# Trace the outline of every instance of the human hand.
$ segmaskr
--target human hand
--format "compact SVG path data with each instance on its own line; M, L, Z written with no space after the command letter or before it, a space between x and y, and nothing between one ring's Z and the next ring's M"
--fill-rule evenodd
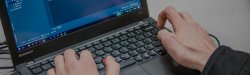
M168 7L160 13L158 20L158 28L162 29L158 34L158 38L160 39L167 51L174 60L180 64L188 68L195 69L201 71L202 71L207 62L211 55L215 50L216 46L212 39L209 36L206 30L205 30L198 25L192 18L188 13L184 12L178 12L172 7L170 6ZM170 20L169 21L172 25L174 30L175 31L171 33L163 28L166 22L166 20Z
M85 50L81 52L79 60L77 58L75 51L71 49L64 51L64 56L60 55L56 56L54 60L55 62L55 69L52 69L48 70L47 75L99 75L99 73L97 69L97 67L94 60L93 59L91 52ZM106 75L119 75L120 71L120 67L118 63L116 63L115 59L113 57L109 56L105 58L106 71Z

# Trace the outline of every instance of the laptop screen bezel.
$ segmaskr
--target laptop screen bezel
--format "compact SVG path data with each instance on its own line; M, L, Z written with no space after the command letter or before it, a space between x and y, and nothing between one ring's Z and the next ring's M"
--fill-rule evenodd
M118 17L110 19L106 21L101 22L91 26L84 29L82 29L69 35L63 37L46 43L32 48L30 48L22 52L18 52L16 48L15 40L13 34L12 28L8 14L7 9L5 6L5 0L1 0L0 3L0 17L2 22L3 28L7 42L8 42L9 49L11 54L12 61L14 66L18 65L22 63L27 62L34 60L34 59L42 56L55 51L66 47L77 43L83 41L97 36L110 31L127 25L131 23L140 21L148 17L149 17L147 2L146 0L141 0L142 5L142 9L138 10L135 11Z

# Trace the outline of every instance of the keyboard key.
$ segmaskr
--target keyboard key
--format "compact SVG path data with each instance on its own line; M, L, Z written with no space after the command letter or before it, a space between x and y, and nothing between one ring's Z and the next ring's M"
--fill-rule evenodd
M95 49L99 50L105 47L101 44L99 44L95 46Z
M150 58L150 55L146 53L144 53L140 56L144 59L146 59Z
M161 49L157 48L153 50L155 50L155 52L161 52Z
M154 41L158 41L159 40L157 36L152 36L154 37L149 38Z
M167 53L164 47L160 47L158 48L162 51L158 54L162 55L165 55Z
M120 62L123 60L119 57L115 57L115 61L119 63Z
M152 50L147 53L151 56L154 56L158 54L153 50Z
M137 35L135 38L140 41L146 38L142 35Z
M117 50L121 48L122 46L118 44L113 44L111 47L115 50Z
M117 38L114 39L110 41L114 44L115 44L121 41Z
M145 49L150 50L154 49L154 46L150 44L150 45L145 46Z
M133 59L128 59L130 60L127 60L120 62L120 67L123 68L127 67L128 66L132 65L136 63Z
M143 47L136 50L136 51L141 54L146 52L147 50Z
M159 48L155 49L155 51L156 52L160 55L162 55L166 54L166 51L163 50Z
M42 61L41 64L43 65L49 63L46 59L45 61Z
M131 38L136 36L136 34L132 32L126 35L130 38Z
M157 35L159 31L158 29L155 29L151 31L152 34Z
M119 37L121 35L119 34L115 34L114 37Z
M55 65L54 61L52 62L49 63L54 67Z
M138 35L139 35L143 33L144 32L140 29L139 29L134 32Z
M133 29L137 30L141 28L141 27L138 26Z
M139 48L145 45L144 44L144 43L140 41L134 44Z
M97 64L98 71L99 70L101 70L105 68L105 66L101 63L99 64Z
M119 50L120 52L120 53L124 54L130 51L126 48L124 47Z
M77 52L87 49L86 48L85 46L80 46L82 47L77 48Z
M111 45L112 43L110 41L105 41L107 42L103 43L105 47L106 45L106 47Z
M149 23L148 22L144 22L143 27L145 27L149 26Z
M127 54L121 54L120 57L121 59L126 60L130 58L131 57Z
M128 39L128 41L131 45L132 44L138 41L134 38L131 39Z
M52 68L52 65L48 63L48 64L43 65L42 67L44 70L48 70L48 69Z
M131 44L127 47L130 51L131 51L135 50L137 47L135 45Z
M116 57L120 55L120 52L116 50L114 51L110 54L114 57Z
M111 36L110 36L106 39L111 40L115 37Z
M147 32L143 34L145 38L146 36L147 38L152 36L153 34L149 32Z
M53 62L54 60L54 58L52 58L48 59L49 62Z
M129 38L125 35L124 35L119 38L119 39L123 41L128 39Z
M135 30L133 29L129 29L128 32L133 32Z
M122 41L121 43L120 41L120 45L124 47L128 46L130 44L126 41Z
M133 57L139 55L139 53L138 52L134 50L135 51L130 51L128 54Z
M150 31L154 29L154 27L150 26L143 28L144 31Z
M110 47L105 47L104 50L106 53L109 53L113 51L114 50Z
M120 33L122 35L127 34L127 32L125 31Z
M93 60L95 60L96 64L98 64L102 62L103 58L101 57L97 57Z
M146 44L151 44L152 42L152 40L148 38L147 38L142 41Z
M92 44L89 44L85 45L86 48L88 48L92 46Z
M101 56L105 54L105 52L101 50L99 50L94 53L98 56Z
M153 46L156 47L162 46L162 44L158 41L157 41L153 43Z
M107 41L107 39L105 38L103 39L101 39L100 42L103 43Z
M40 66L42 64L39 63L29 66L29 69L33 69Z
M91 52L95 52L97 50L93 47L91 47L87 49Z
M36 67L38 68L32 69L32 71L34 74L38 74L42 72L44 70L40 67Z
M92 45L96 45L101 43L98 41L96 41L92 43Z
M139 55L134 58L136 60L134 61L140 62L144 59Z

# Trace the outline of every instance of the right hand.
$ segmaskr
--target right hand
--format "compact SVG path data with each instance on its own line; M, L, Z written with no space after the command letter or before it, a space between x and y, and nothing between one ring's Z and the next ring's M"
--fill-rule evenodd
M158 20L158 27L163 30L161 30L158 34L158 37L162 42L167 51L173 59L179 63L180 64L188 68L195 69L201 71L202 71L207 62L211 55L215 50L216 46L212 39L209 37L208 33L195 22L188 13L184 12L178 12L172 7L168 7L160 13ZM166 20L170 20L169 21L172 25L174 30L175 31L171 33L163 28L166 22Z

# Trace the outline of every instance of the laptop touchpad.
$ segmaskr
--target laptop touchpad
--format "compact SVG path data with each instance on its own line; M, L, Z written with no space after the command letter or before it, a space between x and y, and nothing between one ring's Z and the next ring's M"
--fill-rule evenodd
M160 58L156 58L152 60L149 62L142 64L141 67L145 69L150 75L175 75L172 68L173 66L170 64L172 63L169 58L169 61L168 58L164 57L158 57Z
M138 65L135 65L130 67L123 69L122 68L121 75L150 75L146 72L148 71L146 71Z

